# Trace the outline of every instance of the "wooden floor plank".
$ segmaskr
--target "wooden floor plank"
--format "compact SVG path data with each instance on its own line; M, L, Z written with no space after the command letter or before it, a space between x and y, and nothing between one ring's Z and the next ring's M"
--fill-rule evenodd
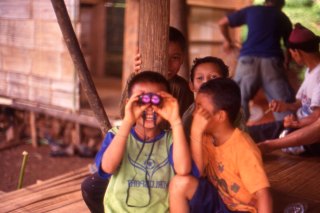
M304 202L308 204L309 208L308 212L313 213L319 213L320 211L320 158L316 157L309 158L307 157L291 156L280 152L272 153L264 157L264 164L271 184L274 203L274 213L282 213L285 207L291 203L300 202ZM80 185L84 178L88 175L89 171L87 167L85 167L34 185L29 187L0 195L0 212L3 213L9 212L13 213L26 212L34 213L51 212L66 213L68 212L85 213L89 212L81 196Z

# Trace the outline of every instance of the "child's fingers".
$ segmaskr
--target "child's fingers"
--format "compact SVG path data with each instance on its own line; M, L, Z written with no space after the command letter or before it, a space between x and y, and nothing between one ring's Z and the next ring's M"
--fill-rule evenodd
M133 105L131 104L135 102L137 102L139 100L139 96L144 92L139 92L132 94L130 98L128 100L127 104Z

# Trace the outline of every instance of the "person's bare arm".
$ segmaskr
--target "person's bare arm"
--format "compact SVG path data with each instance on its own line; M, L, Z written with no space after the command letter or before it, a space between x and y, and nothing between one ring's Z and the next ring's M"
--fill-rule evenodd
M194 111L190 134L191 150L191 155L199 171L200 176L202 176L203 175L204 165L202 146L203 146L202 141L204 132L207 125L211 116L209 112L200 107L198 107Z
M136 120L145 109L148 105L137 106L136 102L140 94L137 93L132 95L128 101L125 107L125 116L119 130L113 139L109 146L104 153L102 158L101 165L102 170L107 173L110 174L114 173L120 164L122 160L125 150L127 139L130 132L131 127L132 127Z
M310 125L295 131L282 138L272 140L268 140L264 142L258 144L258 146L262 153L267 153L278 149L295 146L305 145L312 144L318 141L320 141L320 133L319 135L320 127L320 118L318 118L315 122Z
M234 47L234 45L230 35L228 27L229 27L229 21L227 17L226 16L219 20L218 25L219 23L219 28L221 32L221 33L224 38L225 39L223 44L223 48L225 52L230 52Z
M280 112L289 111L296 112L301 106L301 101L299 100L293 103L287 103L283 101L276 100L272 100L269 104L269 109L274 112Z
M285 127L294 128L302 128L309 125L313 123L319 118L320 118L320 107L316 107L318 108L314 108L313 112L310 115L299 120L298 119L294 120L290 120L290 118L287 122L285 119L284 124Z
M182 123L179 113L179 106L177 100L173 96L169 94L164 92L160 92L159 94L163 99L163 104L161 108L154 106L154 110L162 117L170 123L172 129L173 141L173 153L174 169L177 175L186 175L190 174L191 170L191 158L188 143L187 143Z
M261 189L256 192L255 193L257 200L257 208L259 213L272 213L273 206L272 197L269 188L264 188L262 189Z

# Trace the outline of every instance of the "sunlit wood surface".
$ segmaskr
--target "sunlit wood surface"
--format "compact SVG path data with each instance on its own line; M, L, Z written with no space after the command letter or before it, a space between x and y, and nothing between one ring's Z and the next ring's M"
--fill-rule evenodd
M306 157L292 156L285 154L279 151L264 156L265 168L272 186L272 191L274 203L274 212L282 212L287 205L298 202L303 202L308 204L308 212L313 213L320 213L320 157ZM0 195L0 213L11 212L30 212L34 213L47 212L75 212L80 213L89 211L82 199L80 189L80 185L82 181L89 173L87 167L80 169L22 189Z

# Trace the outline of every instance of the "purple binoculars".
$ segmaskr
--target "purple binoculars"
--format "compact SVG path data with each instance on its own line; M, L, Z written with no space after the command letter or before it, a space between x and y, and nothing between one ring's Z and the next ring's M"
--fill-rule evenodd
M143 94L139 96L139 101L138 99L139 104L151 104L159 106L161 104L162 100L162 98L158 95L154 93L146 93L144 94Z

